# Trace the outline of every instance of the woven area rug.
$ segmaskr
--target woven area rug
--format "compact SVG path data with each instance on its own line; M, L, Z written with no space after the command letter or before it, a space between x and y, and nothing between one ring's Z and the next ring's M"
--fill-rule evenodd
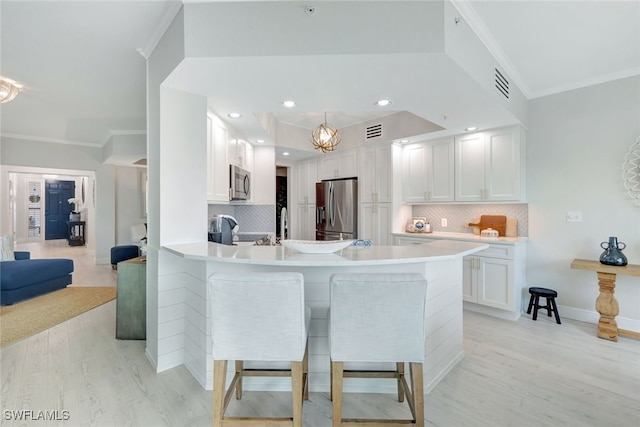
M112 300L116 297L117 287L79 287L71 286L66 288L14 304L14 305L0 307L0 348L38 333Z

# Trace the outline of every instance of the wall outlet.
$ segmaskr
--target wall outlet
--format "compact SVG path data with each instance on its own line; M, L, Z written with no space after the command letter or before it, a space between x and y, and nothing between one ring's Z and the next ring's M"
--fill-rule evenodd
M447 227L448 223L447 218L442 218L441 221L441 226L443 227Z

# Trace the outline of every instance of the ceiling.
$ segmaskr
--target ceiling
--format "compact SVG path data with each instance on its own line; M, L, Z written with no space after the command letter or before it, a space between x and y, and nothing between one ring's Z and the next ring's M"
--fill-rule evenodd
M122 1L14 1L0 0L0 75L17 80L25 86L22 92L13 102L0 106L0 129L2 136L26 140L56 142L101 147L112 135L144 133L146 128L145 84L145 53L151 49L182 3L178 1L130 0ZM461 14L527 98L534 98L620 78L640 74L640 1L466 1L453 1ZM420 115L420 108L411 103L396 102L386 110L377 109L372 103L382 94L411 91L412 79L392 79L393 64L380 68L376 89L363 104L349 99L349 87L357 86L361 77L357 71L359 66L366 67L367 57L346 58L354 72L339 74L336 86L343 88L344 99L337 96L326 105L319 102L318 82L331 73L319 66L315 77L310 69L305 69L308 90L296 101L304 103L305 97L317 99L299 112L274 109L275 117L281 122L309 129L324 121L323 110L329 111L328 121L331 125L342 128L404 110ZM255 111L270 111L258 99L276 99L279 103L286 94L278 94L274 86L253 84L246 88L246 103L255 100ZM234 104L227 96L209 100L216 104L216 111L231 111ZM231 125L250 139L256 124L244 125L239 122ZM302 6L312 4L321 8L324 0L298 2Z

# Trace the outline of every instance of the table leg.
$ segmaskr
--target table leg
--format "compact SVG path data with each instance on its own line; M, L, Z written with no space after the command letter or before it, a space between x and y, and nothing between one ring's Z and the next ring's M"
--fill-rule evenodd
M596 309L600 314L597 334L599 338L615 341L618 341L618 328L615 318L619 312L619 306L614 294L616 274L598 272L598 280L600 293L596 300Z

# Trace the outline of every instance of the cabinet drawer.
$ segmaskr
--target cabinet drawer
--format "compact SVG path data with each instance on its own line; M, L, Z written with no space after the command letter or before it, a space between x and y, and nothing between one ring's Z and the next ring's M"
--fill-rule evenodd
M490 245L489 248L476 253L475 256L487 257L507 259L513 259L514 255L514 247L506 245Z

